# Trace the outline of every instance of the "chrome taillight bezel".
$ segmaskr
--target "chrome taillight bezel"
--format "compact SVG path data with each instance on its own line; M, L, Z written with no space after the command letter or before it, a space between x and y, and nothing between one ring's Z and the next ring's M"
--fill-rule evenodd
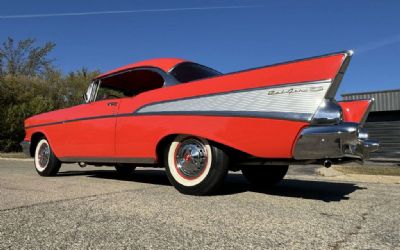
M338 124L343 121L343 112L341 106L333 99L324 99L315 113L311 121L311 124L316 125L329 125Z

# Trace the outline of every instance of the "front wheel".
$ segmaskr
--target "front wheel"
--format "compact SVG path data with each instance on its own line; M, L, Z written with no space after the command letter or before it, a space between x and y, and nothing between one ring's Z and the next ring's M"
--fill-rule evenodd
M271 186L275 185L281 181L284 177L286 174L288 170L288 166L286 165L276 165L268 166L270 165L266 166L248 166L244 167L241 169L244 177L253 185L256 186Z
M40 139L36 147L35 152L34 159L34 163L37 173L42 176L55 176L58 172L61 166L61 162L60 161L55 155L51 148L49 143L47 139L43 137L44 138Z
M175 138L166 151L164 159L165 159L166 170L168 178L177 190L184 194L197 195L207 195L217 190L223 182L228 170L228 157L225 152L216 146L210 144L206 139L183 135Z

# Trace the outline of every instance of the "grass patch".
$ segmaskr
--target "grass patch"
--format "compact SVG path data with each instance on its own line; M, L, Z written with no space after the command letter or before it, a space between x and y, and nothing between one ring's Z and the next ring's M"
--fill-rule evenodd
M375 175L385 175L396 176L400 176L400 167L386 166L358 166L351 165L347 166L335 166L334 169L338 171L342 172L346 174L356 174Z
M0 152L0 158L17 158L22 159L29 158L22 152L12 152L8 153Z

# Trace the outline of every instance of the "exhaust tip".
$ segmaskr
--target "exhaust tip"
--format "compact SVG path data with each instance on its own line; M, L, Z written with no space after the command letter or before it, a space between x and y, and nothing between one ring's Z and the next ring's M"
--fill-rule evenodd
M84 162L78 162L78 165L82 168L86 167L88 165Z
M323 166L327 168L331 167L332 163L330 160L326 160L323 162Z

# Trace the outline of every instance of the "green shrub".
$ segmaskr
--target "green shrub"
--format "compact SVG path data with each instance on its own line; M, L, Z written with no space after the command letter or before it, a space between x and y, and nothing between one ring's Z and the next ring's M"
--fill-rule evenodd
M33 38L20 41L15 45L13 40L9 38L0 49L0 151L8 152L21 150L19 143L24 139L24 120L33 115L78 104L82 102L82 96L89 83L98 73L98 71L89 72L86 68L64 75L58 70L54 69L51 59L48 59L48 55L55 46L53 43L47 43L43 46L35 47Z

